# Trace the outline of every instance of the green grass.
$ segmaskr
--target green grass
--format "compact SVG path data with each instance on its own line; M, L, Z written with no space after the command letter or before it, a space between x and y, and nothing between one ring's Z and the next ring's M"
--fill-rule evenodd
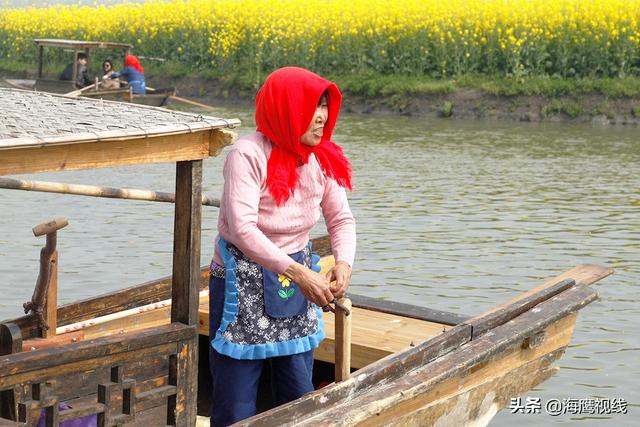
M346 95L383 98L403 96L442 95L461 90L477 90L489 95L506 97L523 96L542 96L550 98L591 94L614 98L629 98L640 97L640 77L610 78L594 79L590 78L578 79L542 77L511 78L482 75L466 75L448 79L438 79L422 76L398 75L385 75L371 72L365 73L327 75L326 77L336 82ZM231 73L222 73L212 68L196 69L185 64L172 62L160 63L150 61L144 64L148 78L164 76L174 79L191 77L212 81L212 87L217 87L219 91L235 91L241 95L252 96L264 81L268 73L264 72L258 73L254 70ZM0 60L0 73L7 75L25 74L26 69L31 76L35 75L35 64L4 60ZM64 64L47 64L46 69L53 77L63 68Z

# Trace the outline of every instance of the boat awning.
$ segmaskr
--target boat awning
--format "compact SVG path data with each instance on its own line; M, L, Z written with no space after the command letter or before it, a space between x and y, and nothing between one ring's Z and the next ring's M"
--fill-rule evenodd
M60 39L35 39L34 43L39 46L51 47L70 48L78 50L84 49L101 48L126 49L132 49L133 45L126 43L109 42L91 41L83 41Z
M230 129L240 125L239 119L227 119L175 111L142 105L68 96L0 87L0 175L106 167L146 163L172 162L203 159L212 155L217 155L223 147L231 142Z

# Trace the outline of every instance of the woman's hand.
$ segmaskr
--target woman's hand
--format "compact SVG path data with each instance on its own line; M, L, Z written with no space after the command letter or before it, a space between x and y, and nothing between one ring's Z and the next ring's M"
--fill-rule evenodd
M312 302L321 307L326 305L333 301L334 296L330 289L330 284L328 278L294 261L287 269L284 274L292 279L298 286L305 297Z
M346 292L350 282L352 270L348 263L339 260L326 274L327 280L332 283L330 289L335 298L342 298Z

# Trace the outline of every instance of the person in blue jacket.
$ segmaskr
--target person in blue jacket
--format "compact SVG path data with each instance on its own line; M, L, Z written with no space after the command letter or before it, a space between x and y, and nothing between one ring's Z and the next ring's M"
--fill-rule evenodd
M124 59L124 67L121 71L112 73L109 77L110 79L120 78L125 80L131 88L133 94L146 94L146 87L145 83L144 70L136 56L132 55L126 55Z

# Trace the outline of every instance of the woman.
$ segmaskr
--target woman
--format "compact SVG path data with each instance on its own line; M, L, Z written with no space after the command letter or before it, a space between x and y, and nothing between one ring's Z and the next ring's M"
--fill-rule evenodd
M110 59L106 59L102 65L103 71L102 84L102 88L107 89L112 89L119 88L120 84L119 80L114 80L110 78L115 72L112 61Z
M351 189L351 167L341 148L330 140L340 109L341 95L336 85L305 69L287 66L272 73L256 96L256 112L257 132L244 136L236 142L227 156L224 167L224 183L210 283L210 364L213 383L212 424L217 427L228 425L255 414L258 383L264 360L271 362L274 403L278 405L295 399L312 390L313 351L324 338L320 308L344 295L349 284L355 252L355 222L348 204L344 187ZM325 275L319 275L316 256L310 254L309 233L323 212L337 264Z
M138 58L133 55L126 55L124 59L124 68L119 72L115 72L111 74L110 79L122 78L127 81L128 84L131 88L133 94L146 94L146 89L144 71L143 67L141 66Z

